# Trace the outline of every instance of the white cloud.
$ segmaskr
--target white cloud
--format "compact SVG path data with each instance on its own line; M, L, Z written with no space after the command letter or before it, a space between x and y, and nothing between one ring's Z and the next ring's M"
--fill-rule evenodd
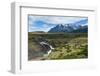
M62 24L73 23L80 20L85 19L87 18L77 17L64 17L60 16L62 17L57 16L59 17L55 16L35 16L31 15L30 17L29 15L29 31L38 31L36 30L41 31L47 31L52 27L54 27L54 25L48 25L51 24ZM41 27L36 27L38 26L34 23L37 21L42 21L46 23Z

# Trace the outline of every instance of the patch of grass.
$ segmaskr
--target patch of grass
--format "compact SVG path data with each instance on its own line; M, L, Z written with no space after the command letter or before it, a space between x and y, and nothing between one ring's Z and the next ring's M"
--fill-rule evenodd
M49 43L50 44L55 48L46 59L50 59L50 60L54 59L52 60L59 59L75 59L84 58L88 58L88 46L87 33L29 33L28 36L28 46L29 44L28 48L31 48L31 51L33 51L33 54L31 52L31 56L32 55L34 55L34 51L37 49L39 49L39 47L41 51L41 48L40 48L38 42L38 38L41 37L47 39ZM30 53L30 50L28 50L28 53ZM30 58L30 55L29 56Z

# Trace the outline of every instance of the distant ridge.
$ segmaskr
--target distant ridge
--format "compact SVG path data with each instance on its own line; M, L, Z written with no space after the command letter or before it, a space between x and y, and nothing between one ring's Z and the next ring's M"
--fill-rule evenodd
M43 31L33 31L33 33L46 33Z
M81 20L77 22L68 24L58 24L54 27L49 30L48 32L51 33L61 32L74 33L87 33L88 29L88 25L87 24L88 20L86 18L85 20Z

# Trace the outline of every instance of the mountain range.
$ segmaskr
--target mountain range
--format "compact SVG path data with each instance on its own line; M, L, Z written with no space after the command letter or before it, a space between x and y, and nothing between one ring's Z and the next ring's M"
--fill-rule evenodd
M87 33L88 31L88 24L87 26L88 20L86 19L82 20L72 23L66 24L59 24L55 25L56 26L52 28L47 32L51 33L62 32L75 33Z

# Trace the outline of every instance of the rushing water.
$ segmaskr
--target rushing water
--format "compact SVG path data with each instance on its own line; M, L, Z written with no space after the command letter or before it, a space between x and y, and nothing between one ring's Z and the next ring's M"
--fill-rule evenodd
M40 45L44 46L44 47L48 49L44 50L47 52L43 55L45 56L48 56L52 51L54 48L52 47L53 46L48 43L42 41L41 43L40 41Z

